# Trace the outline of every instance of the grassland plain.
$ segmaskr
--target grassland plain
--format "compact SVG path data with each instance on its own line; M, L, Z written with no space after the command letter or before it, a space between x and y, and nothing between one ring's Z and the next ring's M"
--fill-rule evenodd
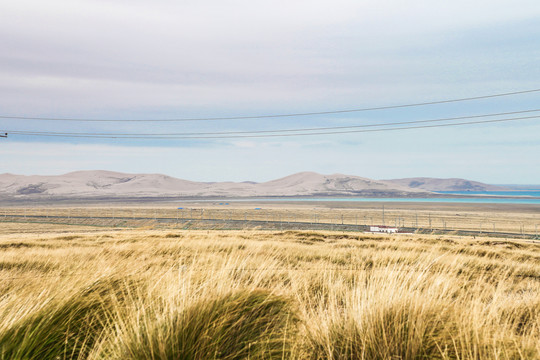
M434 359L540 359L540 244L496 239L405 235L380 236L356 233L316 232L137 230L113 230L55 225L2 223L0 231L0 359Z
M111 204L104 208L102 204L91 206L87 204L39 207L35 206L13 206L0 208L0 222L8 221L49 222L96 225L107 227L115 225L137 227L155 225L154 218L170 219L172 225L178 218L180 223L184 223L186 219L213 219L223 222L225 229L227 220L246 221L257 221L263 224L268 222L289 223L302 222L312 224L385 225L416 228L454 230L469 230L481 232L502 232L537 235L540 229L540 205L497 204L407 203L375 203L329 202L251 203L238 201L221 205L217 202L197 202L193 201L176 204L153 203Z

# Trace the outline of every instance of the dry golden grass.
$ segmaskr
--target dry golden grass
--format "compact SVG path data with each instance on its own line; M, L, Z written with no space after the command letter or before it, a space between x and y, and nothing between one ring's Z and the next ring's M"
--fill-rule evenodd
M29 223L13 223L7 222L9 223L0 223L0 235L17 234L31 234L58 233L88 232L97 231L103 231L103 229L97 228L94 226L89 226L58 224Z
M0 240L0 359L397 359L540 359L540 245L528 242L512 242L486 238L471 239L455 237L414 236L379 236L354 233L154 230L88 231L77 227L67 234L64 228L41 230L41 225L16 224L10 230L4 226Z

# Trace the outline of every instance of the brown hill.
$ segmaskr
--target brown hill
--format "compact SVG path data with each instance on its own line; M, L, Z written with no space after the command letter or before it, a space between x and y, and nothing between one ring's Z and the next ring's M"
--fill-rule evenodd
M385 180L388 183L405 187L430 191L500 191L509 190L506 187L491 185L479 182L456 178L443 179L437 178L418 177L416 178L405 178L401 179Z
M415 196L426 191L404 187L398 184L342 174L324 175L311 172L303 172L263 183L243 182L220 182L212 183L188 181L158 174L129 174L106 171L80 171L57 176L30 176L6 174L0 174L0 196L4 198L23 199L49 199L124 198L215 197L251 197L306 196Z

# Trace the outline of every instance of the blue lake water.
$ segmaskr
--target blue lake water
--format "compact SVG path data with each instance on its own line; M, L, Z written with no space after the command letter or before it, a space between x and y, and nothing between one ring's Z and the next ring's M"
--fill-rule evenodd
M540 197L540 190L536 189L532 190L524 190L502 191L444 191L440 191L436 193L446 194L469 195L486 195L501 196L524 197Z
M318 198L262 198L240 199L235 199L235 201L264 202L276 201L291 202L410 202L433 203L479 203L502 204L540 204L540 198L518 197L496 198L482 196L476 198L395 198L334 198L330 197ZM479 193L479 195L504 195L502 194L495 194L492 192L487 193ZM472 195L471 192L465 192L464 194ZM455 192L451 192L451 194L455 194Z

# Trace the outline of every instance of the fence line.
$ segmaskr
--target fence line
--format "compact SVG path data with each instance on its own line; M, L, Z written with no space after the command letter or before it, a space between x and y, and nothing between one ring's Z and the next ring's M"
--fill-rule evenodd
M443 216L429 212L385 209L381 212L376 209L360 210L294 210L266 209L262 210L190 208L169 209L157 208L82 208L8 208L0 209L0 222L27 222L112 227L168 226L186 228L213 227L219 229L232 229L255 228L274 230L296 229L358 231L369 231L372 226L380 226L393 227L402 232L441 233L470 233L474 235L492 235L537 238L540 218L534 217L518 219L489 218L472 213L456 214L452 216Z

